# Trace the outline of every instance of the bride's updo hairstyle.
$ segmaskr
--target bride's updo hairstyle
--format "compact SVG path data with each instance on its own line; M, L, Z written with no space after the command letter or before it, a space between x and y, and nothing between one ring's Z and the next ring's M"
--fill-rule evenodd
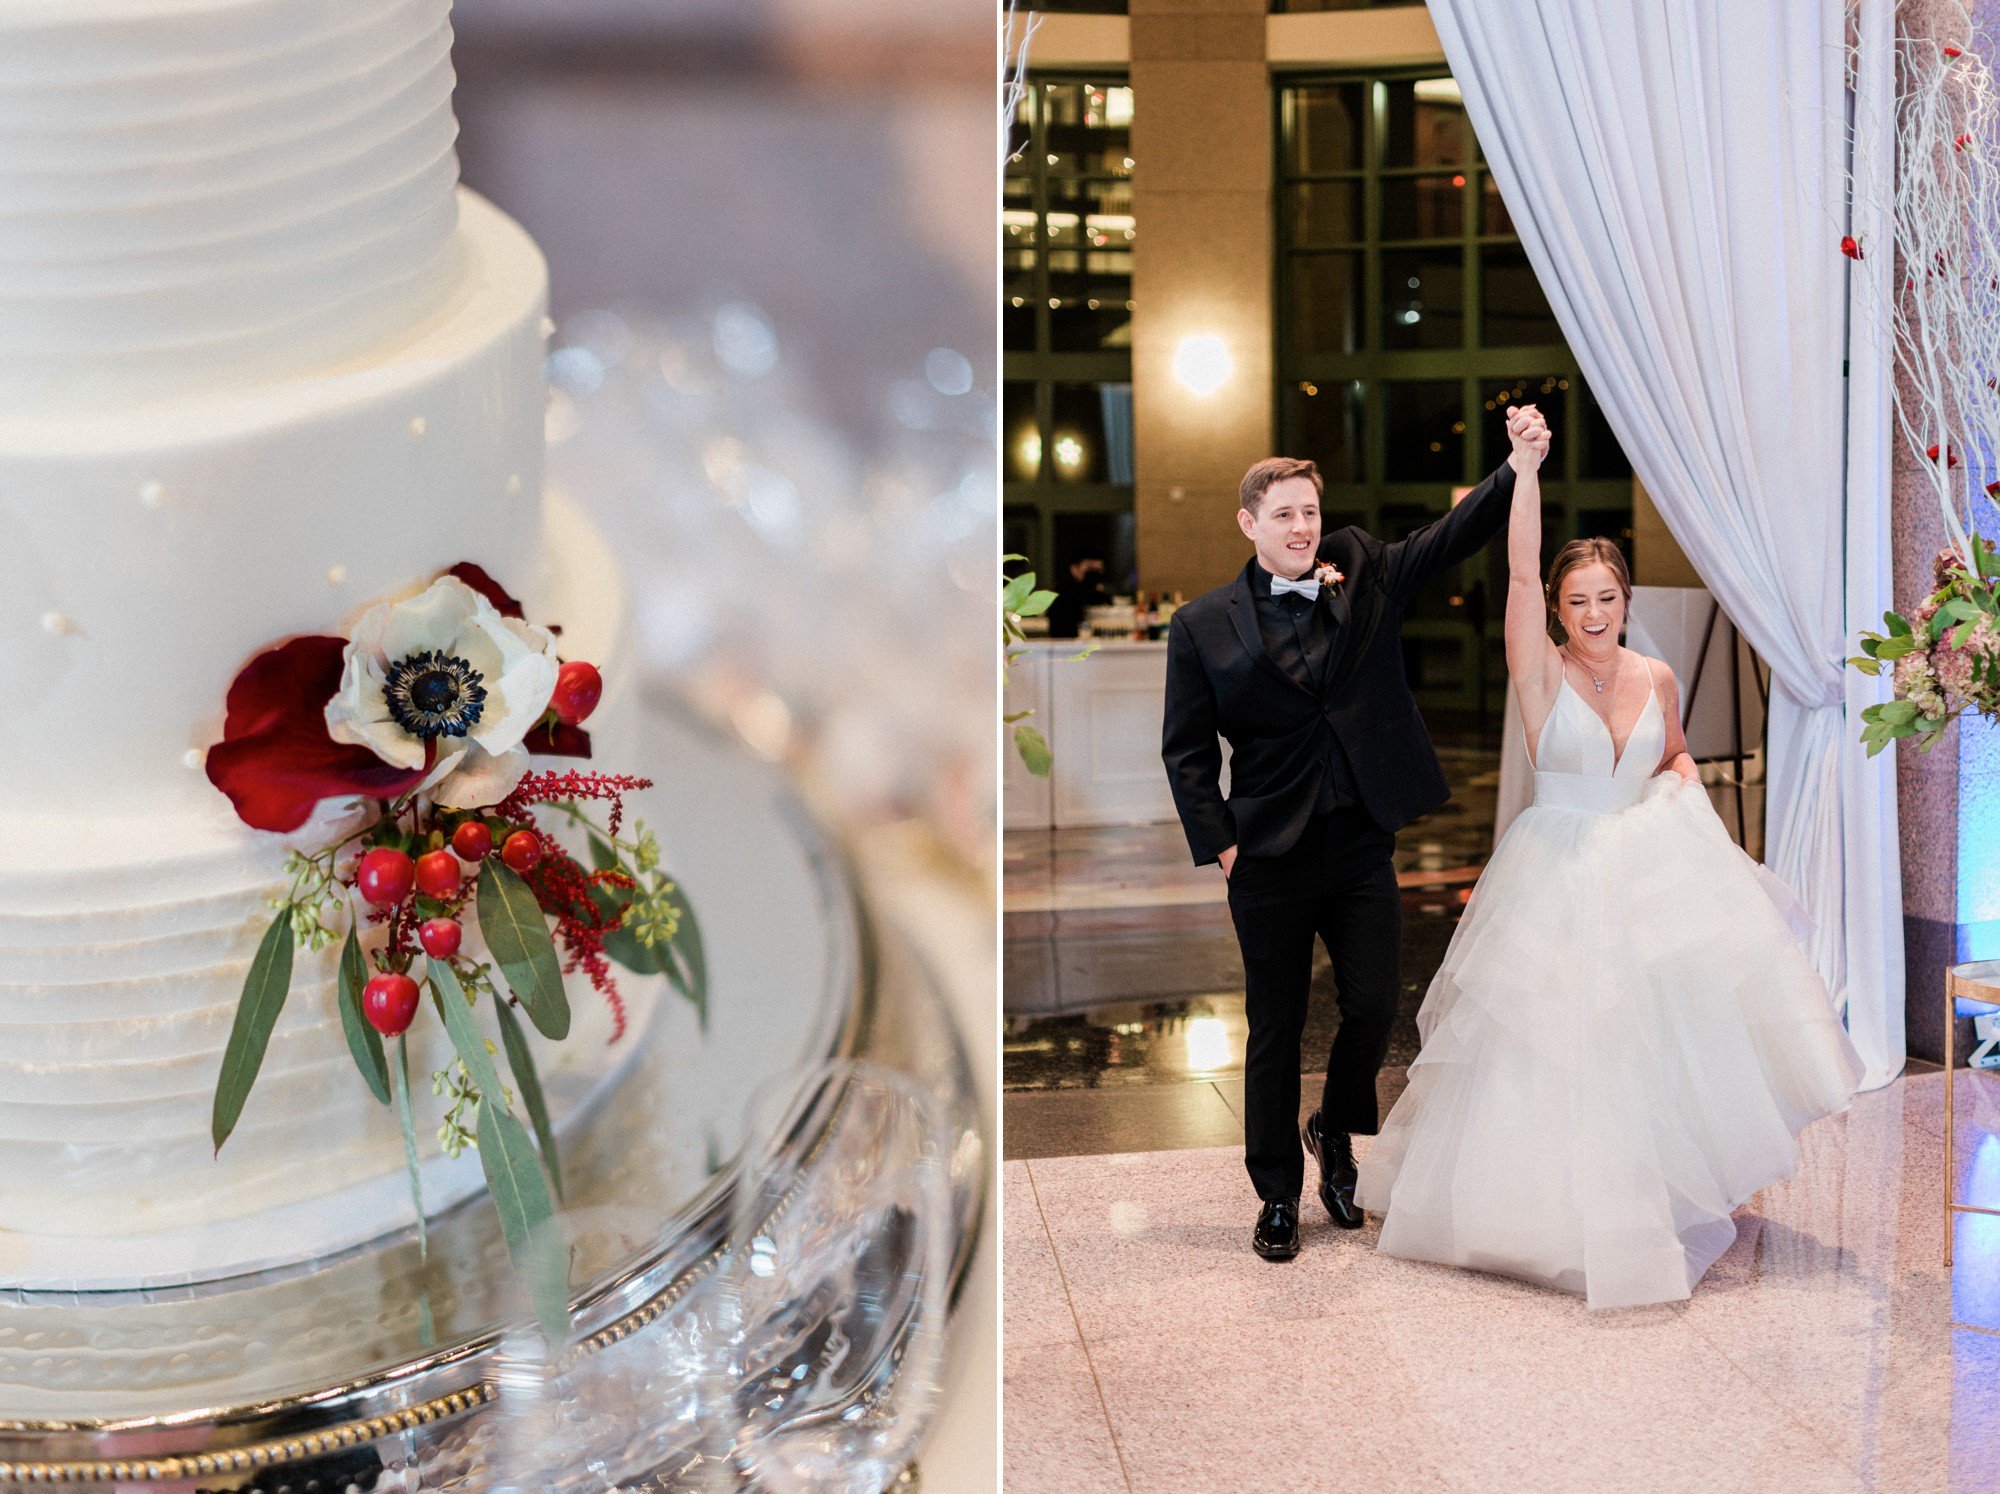
M1571 571L1586 565L1601 563L1610 569L1621 590L1628 609L1632 594L1632 584L1628 567L1622 552L1614 542L1601 536L1572 540L1562 547L1551 564L1545 595L1549 635L1558 646L1567 643L1568 635L1558 617L1558 598L1562 581Z

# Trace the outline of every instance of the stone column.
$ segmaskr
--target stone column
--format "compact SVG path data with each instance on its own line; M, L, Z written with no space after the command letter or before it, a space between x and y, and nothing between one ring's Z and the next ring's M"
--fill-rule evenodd
M1912 1055L1936 1061L1943 1056L1943 972L1960 954L1960 731L1955 725L1928 755L1906 742L1897 744L1897 792L1905 941L1907 1049ZM1929 476L1898 430L1893 436L1891 508L1895 606L1905 614L1934 588L1934 560L1946 543L1943 520ZM1900 0L1896 23L1899 34L1968 42L1968 7L1964 0ZM1905 398L1907 381L1898 372L1895 398ZM1899 256L1894 283L1901 285L1906 271Z
M1273 450L1271 201L1273 125L1266 52L1267 0L1131 0L1135 247L1133 273L1134 476L1138 566L1143 589L1193 594L1227 581L1249 552L1234 524L1235 490L1245 468ZM1189 337L1220 337L1233 367L1219 389L1203 398L1187 389L1174 374L1175 353Z

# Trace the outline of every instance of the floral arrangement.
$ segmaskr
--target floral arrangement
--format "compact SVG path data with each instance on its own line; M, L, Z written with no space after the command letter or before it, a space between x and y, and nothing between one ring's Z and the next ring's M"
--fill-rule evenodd
M640 822L626 827L624 798L650 780L592 771L530 771L530 754L589 757L590 735L581 727L600 701L603 680L593 664L558 657L556 630L528 623L519 604L479 567L461 563L411 594L367 608L346 636L298 636L255 656L228 690L223 739L206 753L206 773L248 826L277 833L330 824L324 844L288 856L288 879L244 984L214 1097L211 1132L218 1153L239 1120L289 990L296 946L319 952L339 942L337 997L347 1046L370 1093L399 1114L421 1247L426 1248L407 1038L428 994L456 1055L430 1082L446 1104L438 1140L450 1156L476 1147L517 1269L525 1276L543 1326L557 1336L567 1324L566 1254L547 1225L563 1187L550 1118L521 1017L552 1041L566 1037L572 1021L563 976L581 973L612 1010L614 1042L626 1023L611 964L666 977L706 1020L706 973L698 928L677 883L660 869L657 840ZM586 869L542 822L546 816L582 831L593 864ZM502 1042L491 1044L473 1018L481 999L490 1003ZM483 958L466 938L475 926Z
M1971 561L1951 549L1938 554L1934 570L1935 589L1905 618L1893 612L1884 614L1886 633L1866 632L1860 638L1861 654L1847 662L1873 677L1890 666L1895 699L1863 709L1863 741L1871 758L1899 738L1916 737L1923 752L1934 748L1948 725L1967 709L1988 717L2000 716L2000 601L1996 601L1994 582L2000 575L2000 556L1976 533L1970 537Z

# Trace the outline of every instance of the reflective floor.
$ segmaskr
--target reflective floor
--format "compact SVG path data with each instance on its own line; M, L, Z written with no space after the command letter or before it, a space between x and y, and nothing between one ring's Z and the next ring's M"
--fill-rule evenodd
M1210 1491L1243 1489L1967 1491L2000 1487L2000 1217L1958 1216L1955 1269L1943 1266L1944 1076L1925 1064L1805 1133L1800 1172L1738 1210L1738 1239L1686 1304L1591 1315L1578 1299L1518 1282L1377 1255L1377 1220L1353 1234L1335 1230L1309 1199L1302 1254L1288 1265L1263 1263L1247 1247L1256 1205L1241 1163L1242 976L1218 871L1190 867L1177 825L1008 835L1006 850L1005 1455L1008 1491ZM1446 758L1457 803L1402 833L1398 854L1405 920L1403 1011L1380 1086L1385 1103L1399 1093L1416 1044L1413 1016L1488 849L1497 755L1463 748ZM1961 1076L1954 1165L1963 1198L2000 1209L2000 1078ZM1300 1067L1318 1071L1337 1018L1323 955Z
M1342 1233L1309 1201L1300 1257L1285 1265L1261 1262L1246 1248L1253 1212L1236 1146L1010 1161L1005 1168L1005 1452L1009 1491L1202 1491L1247 1489L1969 1491L1995 1488L2000 1458L2000 1218L1960 1215L1955 1270L1942 1266L1942 1074L1911 1074L1806 1132L1799 1176L1765 1191L1738 1213L1738 1239L1685 1304L1592 1315L1577 1298L1500 1278L1376 1254L1377 1225ZM1988 1083L1982 1103L1960 1110L1959 1174L1978 1198L2000 1204L2000 1087Z
M1005 848L1005 1147L1008 1158L1093 1154L1173 1146L1221 1145L1236 1140L1245 1035L1241 963L1218 868L1192 866L1178 824L1008 833ZM1400 834L1396 859L1404 906L1403 998L1381 1087L1385 1104L1397 1095L1418 1042L1413 1018L1490 846L1498 749L1441 748L1455 799ZM1338 1021L1331 972L1323 949L1317 951L1310 1014L1302 1046L1302 1071L1321 1072Z

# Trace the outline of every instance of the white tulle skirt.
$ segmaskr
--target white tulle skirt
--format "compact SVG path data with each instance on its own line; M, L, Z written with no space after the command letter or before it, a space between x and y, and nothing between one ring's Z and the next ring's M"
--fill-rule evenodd
M1393 1254L1520 1277L1584 1295L1592 1309L1681 1300L1734 1239L1733 1209L1797 1165L1796 1133L1848 1103L1863 1068L1800 945L1796 902L1732 842L1700 790L1669 774L1647 784L1640 802L1611 814L1537 805L1520 814L1489 861L1418 1016L1422 1045L1408 1087L1360 1164L1359 1201L1384 1215L1378 1248Z

